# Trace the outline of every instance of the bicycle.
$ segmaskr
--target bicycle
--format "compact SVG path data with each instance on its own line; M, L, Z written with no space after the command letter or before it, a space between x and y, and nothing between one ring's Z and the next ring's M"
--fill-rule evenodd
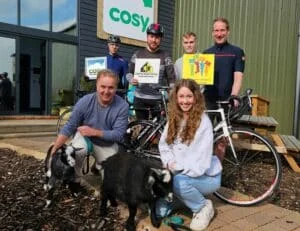
M241 206L250 206L262 202L271 196L279 187L282 173L281 166L281 159L273 145L264 137L252 130L245 128L232 126L231 122L238 119L244 113L251 108L251 100L250 95L252 90L248 89L244 95L239 97L234 97L226 101L218 102L219 109L213 110L207 110L206 113L218 113L220 116L220 121L214 127L214 147L219 149L219 145L223 145L224 150L224 158L222 162L223 166L221 188L214 194L220 199L228 203ZM132 151L136 151L139 155L143 155L147 157L159 158L157 143L153 141L159 139L163 128L166 122L166 118L160 121L135 121L131 127L138 126L142 127L134 138L138 140L134 143ZM232 106L234 100L238 100L240 105L239 110ZM224 107L229 107L225 114Z
M149 120L135 120L129 123L125 136L125 141L127 145L127 149L133 150L137 153L141 153L145 155L149 154L156 158L159 158L158 147L158 142L162 133L163 129L167 122L167 91L170 87L164 86L155 88L160 91L162 101L159 108L153 109L160 111L160 116L158 117L151 118L151 108L138 108L132 107L132 110L149 110L150 117Z

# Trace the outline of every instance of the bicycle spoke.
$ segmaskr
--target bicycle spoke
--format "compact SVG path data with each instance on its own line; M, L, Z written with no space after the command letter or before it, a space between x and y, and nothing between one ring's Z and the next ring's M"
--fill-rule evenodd
M234 157L231 147L227 147L225 157L223 161L222 186L221 189L216 192L216 195L227 202L238 205L250 205L261 202L263 200L269 197L272 193L279 185L281 174L281 165L280 158L269 142L254 132L243 129L239 129L231 131L231 139L232 137L235 153L237 158ZM222 136L218 138L221 140Z

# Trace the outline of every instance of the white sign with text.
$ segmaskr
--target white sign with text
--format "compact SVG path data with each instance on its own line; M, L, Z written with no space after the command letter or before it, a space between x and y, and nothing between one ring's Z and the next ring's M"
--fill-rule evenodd
M102 0L103 2L103 29L106 33L111 34L116 34L120 36L143 41L146 41L146 37L145 33L148 26L155 21L155 0Z
M89 79L96 79L97 77L98 72L103 69L107 68L107 58L105 57L89 57L85 58L85 75L89 77Z
M134 78L137 78L138 82L141 83L158 83L159 81L160 61L160 59L147 59L140 58L136 59L134 75Z

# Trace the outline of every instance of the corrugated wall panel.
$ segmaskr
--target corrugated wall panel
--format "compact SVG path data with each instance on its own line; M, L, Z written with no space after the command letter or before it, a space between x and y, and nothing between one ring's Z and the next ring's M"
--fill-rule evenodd
M297 37L300 14L300 0L235 0L177 0L175 8L175 19L173 47L173 56L175 60L182 55L181 37L184 32L189 31L194 31L198 37L198 50L202 51L213 44L211 33L212 20L216 17L220 16L228 18L231 28L229 42L241 47L246 51L246 68L243 88L250 87L254 89L254 93L262 96L270 100L270 115L274 117L280 124L278 129L282 133L292 134L293 125L294 103L295 95L298 41Z

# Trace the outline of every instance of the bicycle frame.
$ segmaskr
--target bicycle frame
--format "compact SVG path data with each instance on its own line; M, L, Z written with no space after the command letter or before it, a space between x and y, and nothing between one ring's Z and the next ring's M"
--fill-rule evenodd
M222 131L224 135L229 142L230 146L231 149L235 159L238 163L238 160L233 144L232 140L230 136L230 131L231 125L228 125L227 121L226 120L225 113L223 108L218 108L220 109L210 110L206 110L207 113L219 113L221 117L221 121L215 126L214 125L213 131L215 136L222 128Z

